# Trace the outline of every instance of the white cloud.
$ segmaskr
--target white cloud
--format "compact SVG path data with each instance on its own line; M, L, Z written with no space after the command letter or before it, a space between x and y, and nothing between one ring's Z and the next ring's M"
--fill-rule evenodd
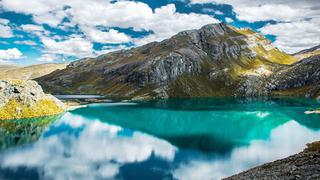
M42 54L38 59L37 57L37 61L46 62L51 62L55 60L56 58L57 60L57 56L54 54Z
M29 24L24 24L20 26L20 29L23 31L36 35L40 37L45 36L49 36L50 34L50 32L44 29L45 28L41 25Z
M6 25L0 24L0 37L3 38L8 38L13 37L13 35L12 31L10 27Z
M15 0L2 0L1 3L2 7L4 10L13 11L26 14L45 14L50 11L61 8L62 2L64 1L60 0L46 0L48 1L40 0L25 1Z
M44 30L43 26L31 24L26 24L19 26L25 31L31 32L36 31L45 31L45 28Z
M1 18L0 19L0 38L9 38L13 37L13 33L11 27L7 24L9 24L9 20Z
M13 42L16 44L26 45L33 46L37 45L37 43L33 41L29 40L21 40L23 41L18 40Z
M191 4L213 3L224 4L228 4L233 6L233 10L237 13L237 18L241 20L249 21L250 22L271 20L282 21L291 21L298 20L302 19L306 17L310 17L319 16L318 8L313 8L320 5L320 1L314 0L307 1L293 0L271 0L267 1L263 0L191 0Z
M211 16L193 13L188 14L176 12L175 4L171 4L152 10L146 3L131 1L121 1L113 2L106 0L94 0L89 3L85 0L34 0L31 2L15 0L2 0L0 3L4 10L32 15L33 21L40 25L30 24L21 26L22 30L39 36L44 45L43 56L38 60L48 60L57 55L75 56L79 58L111 51L116 50L122 46L114 46L115 49L110 48L99 51L93 50L92 42L117 44L120 43L132 42L137 45L141 45L153 41L160 41L173 35L183 30L199 28L206 24L219 22ZM80 27L80 32L73 32L83 34L78 38L53 37L51 32L44 30L43 23L53 27L68 31L72 27L76 26ZM155 33L145 37L134 39L127 35L112 28L112 27L127 28L132 28L136 31L150 31ZM101 31L96 27L105 27L108 31ZM62 22L64 18L70 20Z
M111 29L105 32L106 31L101 31L95 28L91 28L85 27L81 29L84 31L84 32L92 41L102 43L123 43L128 42L132 39L130 37L125 34L113 29Z
M0 24L4 24L5 25L9 24L9 20L7 19L0 18Z
M148 5L140 2L126 1L122 1L114 3L105 3L101 4L101 1L97 1L91 4L83 6L82 4L73 4L72 8L68 10L68 13L72 15L72 21L76 24L80 24L80 26L90 26L92 27L100 25L108 27L132 28L137 31L146 30L154 32L154 34L144 39L139 39L138 42L146 43L152 41L158 41L169 37L183 30L198 28L209 23L216 23L218 21L210 16L192 13L188 14L178 13L176 11L175 5L171 4L158 8L153 11ZM85 34L90 37L90 31L85 31ZM113 40L109 38L111 42Z
M158 8L153 11L147 4L141 2L127 1L120 1L113 3L103 0L94 0L89 3L83 0L73 1L75 0L55 0L44 1L40 0L35 0L30 4L24 1L8 0L3 0L2 5L5 9L28 14L32 14L35 21L39 23L45 23L56 27L64 17L70 18L71 24L78 25L83 28L86 36L97 42L123 42L129 40L128 35L111 30L107 32L98 31L95 26L130 28L132 27L135 31L148 30L153 31L155 34L140 41L141 42L147 42L155 40L162 40L169 37L182 30L198 28L206 24L218 22L217 20L207 15L203 15L193 13L187 14L176 12L175 5L171 4ZM71 8L63 8L67 6ZM35 9L34 11L29 9Z
M61 10L56 10L58 11L51 11L47 13L41 14L37 14L33 16L34 21L39 24L46 24L53 27L57 27L61 22L64 18L65 17L67 16L65 11Z
M231 23L235 21L231 18L227 17L225 19L227 23Z
M44 52L46 53L53 54L57 54L70 56L81 57L91 56L93 52L93 45L91 42L84 38L80 36L71 36L69 39L65 40L57 41L57 40L46 37L41 37L41 42L43 43L44 47Z
M276 36L276 40L274 43L275 46L285 51L290 53L294 53L304 49L312 47L320 44L320 18L315 18L308 21L300 21L279 23L272 25L270 24L260 29L263 34L270 34Z
M234 9L236 13L237 11L237 17L238 19L250 22L261 21L275 20L276 21L289 21L294 20L298 18L300 19L304 17L307 13L307 10L303 9L299 9L293 8L287 5L277 4L269 4L271 5L251 6L235 6Z
M23 54L16 48L12 48L10 49L4 50L0 50L0 61L5 61L17 59L21 58Z

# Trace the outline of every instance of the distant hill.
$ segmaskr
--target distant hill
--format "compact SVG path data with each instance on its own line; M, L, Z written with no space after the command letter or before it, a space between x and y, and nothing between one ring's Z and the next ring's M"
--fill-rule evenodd
M320 55L320 45L314 47L304 50L303 50L297 53L293 54L293 56L299 60L313 56L318 55Z
M65 68L67 65L67 63L63 63L57 64L53 63L50 63L46 64L42 64L29 66L23 67L15 65L0 65L0 79L16 79L25 80L34 79L45 75L51 73L56 70L60 70Z
M6 64L4 65L0 65L0 70L3 71L9 70L12 69L19 68L22 67L18 65L14 65L8 64L9 65Z
M309 68L310 62L296 63L297 59L291 55L287 54L272 46L270 42L261 35L249 29L239 29L223 23L207 25L198 30L190 30L181 32L174 36L161 42L155 42L134 48L110 53L94 58L86 58L73 62L65 68L36 79L43 87L45 91L56 94L101 94L109 97L134 99L149 98L194 97L225 96L264 96L269 95L274 91L281 93L289 88L298 88L306 85L311 86L319 81L316 75L320 70L320 66ZM296 78L296 82L291 81L290 77L276 76L280 71ZM291 67L304 67L303 72ZM306 93L310 89L306 88L302 93Z

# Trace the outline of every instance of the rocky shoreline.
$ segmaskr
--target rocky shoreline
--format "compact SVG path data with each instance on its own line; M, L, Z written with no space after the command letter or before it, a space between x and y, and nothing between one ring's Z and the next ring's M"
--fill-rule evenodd
M299 153L286 158L265 164L251 169L233 176L224 179L226 180L238 180L257 179L290 180L297 179L306 180L304 179L313 180L320 179L320 141L319 141L308 144L306 149Z
M0 120L11 119L30 118L55 115L62 113L66 110L66 106L59 100L53 96L49 94L45 94L42 89L40 85L36 82L32 80L0 80Z

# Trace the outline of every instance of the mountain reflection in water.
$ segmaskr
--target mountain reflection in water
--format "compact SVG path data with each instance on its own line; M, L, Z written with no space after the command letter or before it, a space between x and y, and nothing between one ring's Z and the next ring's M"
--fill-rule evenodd
M51 124L61 117L62 116L56 115L58 116L51 116L36 118L21 119L15 120L0 120L0 150L6 149L12 146L20 145L30 143L36 141L40 137L44 130L46 128Z
M235 99L214 98L216 99L183 99L148 101L143 101L131 103L94 104L65 114L46 129L40 127L38 135L26 144L5 149L0 152L0 178L19 179L148 179L219 179L263 163L296 153L303 149L305 144L320 138L319 121L319 115L305 115L303 112L320 106L316 101L296 99L286 99L254 100L250 101Z

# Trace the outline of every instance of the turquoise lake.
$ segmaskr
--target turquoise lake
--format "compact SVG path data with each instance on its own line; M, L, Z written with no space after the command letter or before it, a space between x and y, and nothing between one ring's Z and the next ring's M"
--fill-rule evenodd
M0 121L0 179L86 179L132 179L136 180L145 179L220 179L262 164L294 154L304 150L305 144L313 141L320 140L320 114L303 114L307 110L313 110L320 107L320 103L314 100L289 98L253 99L211 98L202 99L178 99L94 104L54 117L4 121Z

